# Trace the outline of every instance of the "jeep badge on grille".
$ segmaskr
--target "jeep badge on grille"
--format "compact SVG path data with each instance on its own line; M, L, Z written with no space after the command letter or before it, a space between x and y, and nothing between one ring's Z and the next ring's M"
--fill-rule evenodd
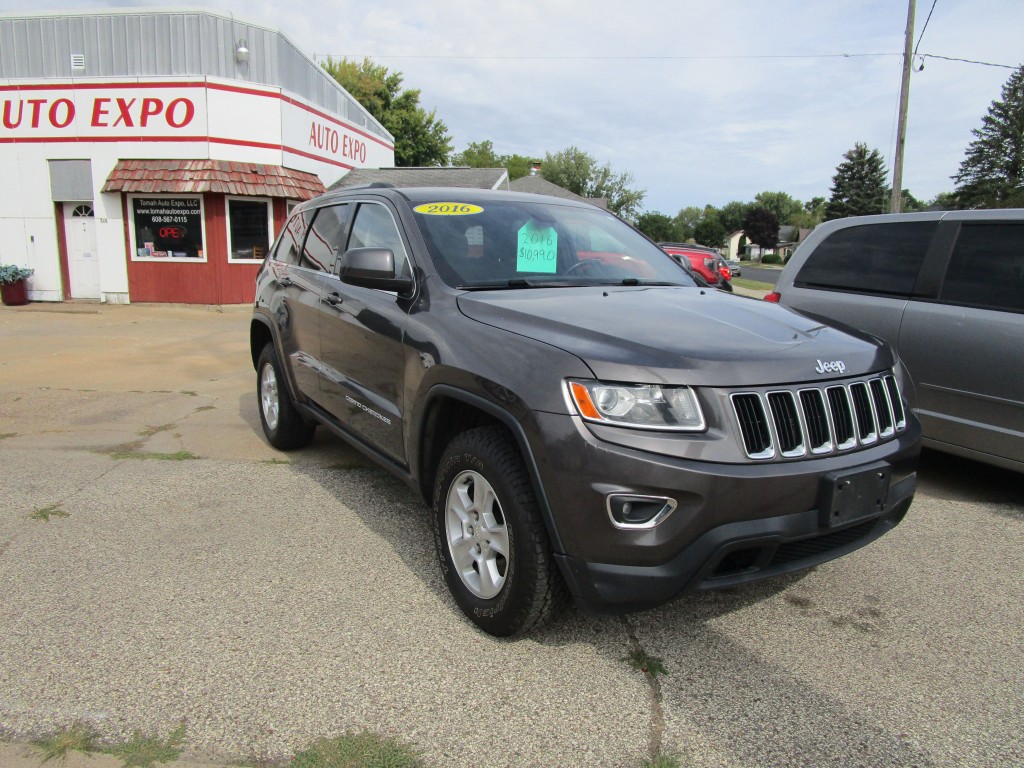
M836 373L841 374L846 371L846 366L844 362L840 360L825 362L818 359L815 371L819 373Z

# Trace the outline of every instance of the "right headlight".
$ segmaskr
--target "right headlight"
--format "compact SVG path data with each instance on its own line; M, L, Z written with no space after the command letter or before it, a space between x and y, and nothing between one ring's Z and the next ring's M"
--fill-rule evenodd
M704 430L706 426L700 406L692 389L686 386L670 386L654 384L632 384L610 383L593 380L569 380L567 384L571 398L580 415L587 421L644 429L695 432Z

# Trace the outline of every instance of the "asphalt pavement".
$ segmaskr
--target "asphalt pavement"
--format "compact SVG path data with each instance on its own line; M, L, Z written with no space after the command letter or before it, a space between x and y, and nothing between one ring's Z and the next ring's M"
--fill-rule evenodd
M166 734L184 720L190 759L218 764L282 760L317 738L364 728L413 743L432 766L638 766L658 747L688 766L1017 766L1024 764L1024 565L1024 476L937 455L926 455L918 498L902 526L863 550L802 575L747 588L697 595L626 619L589 617L574 610L533 636L513 641L489 638L466 621L448 596L434 556L426 508L412 492L338 441L319 433L311 448L289 455L270 448L261 435L247 338L249 309L35 304L0 310L0 733L15 742L0 748L0 765L22 760L29 738L82 721L111 742L139 731ZM623 661L636 648L661 659L669 674L653 680Z

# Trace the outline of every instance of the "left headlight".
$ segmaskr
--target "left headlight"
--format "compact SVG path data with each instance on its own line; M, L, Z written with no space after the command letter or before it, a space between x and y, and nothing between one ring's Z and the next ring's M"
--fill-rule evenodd
M666 386L654 384L624 384L587 380L569 380L567 384L570 396L578 411L585 420L601 423L647 429L696 432L704 430L706 426L700 406L692 389L686 386Z

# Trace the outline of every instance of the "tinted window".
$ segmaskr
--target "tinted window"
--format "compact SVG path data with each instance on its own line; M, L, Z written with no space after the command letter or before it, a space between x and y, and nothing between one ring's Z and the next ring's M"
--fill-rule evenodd
M389 210L382 205L364 203L359 206L349 239L348 249L367 247L389 248L394 254L396 271L399 275L410 276L411 272L404 245L396 224Z
M320 271L328 271L332 268L335 254L342 244L350 209L350 205L327 206L318 210L305 243L302 257L301 266Z
M886 295L910 295L913 291L921 266L937 226L937 222L909 222L905 223L860 225L841 229L825 239L811 254L794 281L799 286L818 287Z
M311 210L291 216L281 235L272 257L275 260L298 265L298 255L308 227L308 220L312 215Z
M965 224L960 231L942 288L940 299L945 302L978 307L1024 311L1024 224Z
M681 285L693 285L691 281L666 254L611 214L594 208L493 200L482 206L447 202L419 204L413 208L417 223L440 275L449 285L467 287L502 287L514 279L565 285L621 284L623 280L649 280Z

